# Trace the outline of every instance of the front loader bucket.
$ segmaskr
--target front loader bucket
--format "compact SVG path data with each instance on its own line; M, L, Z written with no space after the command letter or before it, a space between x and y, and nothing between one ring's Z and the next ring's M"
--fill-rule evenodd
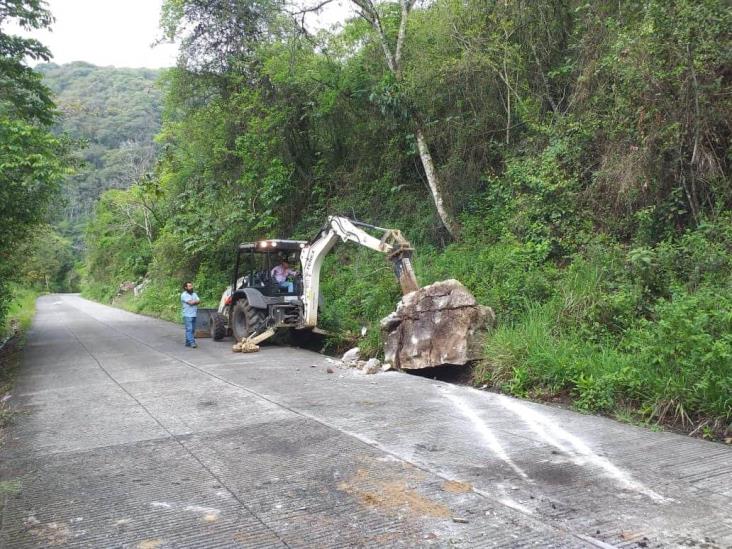
M211 308L198 308L197 311L196 325L195 338L207 338L212 336L209 330L209 321L212 314L217 312L217 309Z

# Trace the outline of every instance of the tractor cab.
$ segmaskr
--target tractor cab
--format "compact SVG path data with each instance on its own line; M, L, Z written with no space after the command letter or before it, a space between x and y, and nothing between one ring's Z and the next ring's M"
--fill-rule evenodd
M271 297L290 296L302 296L302 273L300 267L300 252L307 245L307 241L287 240L263 240L255 242L241 244L238 248L232 286L235 291L250 288L258 290L263 296ZM279 284L275 279L272 272L283 260L287 261L290 269L297 273L288 277L287 283Z

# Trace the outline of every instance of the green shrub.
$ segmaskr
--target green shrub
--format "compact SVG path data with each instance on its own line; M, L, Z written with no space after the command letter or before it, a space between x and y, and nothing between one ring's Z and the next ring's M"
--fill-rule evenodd
M732 299L729 292L722 293L714 289L703 289L693 293L681 291L670 300L661 302L654 309L655 321L643 320L625 335L623 348L634 360L633 375L637 382L638 394L634 395L649 409L651 417L660 420L671 417L684 423L703 417L732 419Z
M182 291L182 282L177 280L167 279L162 280L153 280L146 286L141 294L137 297L130 295L125 296L119 303L124 308L131 311L150 315L178 323L181 319L181 312L180 295Z
M631 405L651 420L679 422L686 425L708 419L727 423L732 417L732 297L732 272L726 268L732 258L732 247L727 247L731 221L724 217L651 247L630 248L623 259L616 246L608 245L605 257L593 246L562 271L555 284L554 297L542 304L526 306L514 321L500 326L489 338L486 348L486 358L475 371L475 382L492 384L518 396L536 393L547 395L569 392L579 410L612 413Z
M0 340L8 335L12 326L17 326L22 332L29 328L35 313L35 302L39 295L37 290L27 288L13 284L9 284L8 292L11 297L5 319L5 324L0 327Z

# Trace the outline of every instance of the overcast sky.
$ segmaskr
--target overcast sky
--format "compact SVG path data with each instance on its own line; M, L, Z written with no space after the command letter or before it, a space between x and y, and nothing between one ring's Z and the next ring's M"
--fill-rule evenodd
M47 4L56 20L51 31L35 31L31 33L21 33L38 39L48 47L54 56L53 62L60 64L76 61L86 61L95 65L125 67L147 67L154 68L174 66L178 47L166 43L152 48L151 44L160 36L159 23L161 0L47 0ZM9 27L7 31L18 32L16 28Z
M102 66L159 68L174 66L177 54L177 46L170 44L152 45L160 36L159 19L162 0L45 0L56 20L51 31L24 32L16 27L8 27L6 31L36 38L49 48L54 56L53 63L62 64L77 61L83 61ZM330 26L353 14L349 0L335 0L318 14L308 14L307 25L311 30ZM318 4L316 0L294 0L307 5Z

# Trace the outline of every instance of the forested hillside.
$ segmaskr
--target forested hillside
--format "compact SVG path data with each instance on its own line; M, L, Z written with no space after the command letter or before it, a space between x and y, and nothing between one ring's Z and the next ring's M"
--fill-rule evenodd
M135 309L175 318L180 282L191 277L211 305L226 285L236 243L263 237L310 237L329 214L339 213L403 231L416 246L416 270L422 284L448 278L461 279L481 302L494 308L500 325L486 341L485 360L475 368L475 383L538 399L571 399L578 409L680 424L710 436L732 420L732 188L730 31L732 15L726 0L471 2L440 0L421 6L407 0L374 6L367 0L353 0L363 15L334 32L309 33L274 2L168 0L162 17L165 33L182 41L178 67L165 76L160 157L153 174L128 189L106 191L87 230L86 295L108 301L122 281L152 280L141 297L127 303ZM358 344L372 353L380 352L378 321L394 307L400 293L382 257L344 246L330 257L324 273L324 325L352 345L364 324L371 328Z
M148 69L120 69L112 67L97 67L81 61L64 65L44 64L36 66L36 73L55 103L52 132L68 147L67 162L74 168L65 175L41 223L20 246L20 254L25 260L17 267L25 285L48 291L78 291L85 247L84 234L86 225L100 196L109 189L127 189L154 169L157 150L154 138L161 128L161 93L156 84L160 71Z
M161 123L160 89L155 85L160 72L152 69L129 69L109 67L99 67L83 62L77 62L64 65L44 64L35 68L43 75L43 83L51 89L60 114L57 131L78 142L79 167L74 175L66 179L63 190L63 199L56 224L64 235L80 241L83 236L83 227L101 194L110 188L126 189L151 170L155 162L156 148L153 139L160 129Z

